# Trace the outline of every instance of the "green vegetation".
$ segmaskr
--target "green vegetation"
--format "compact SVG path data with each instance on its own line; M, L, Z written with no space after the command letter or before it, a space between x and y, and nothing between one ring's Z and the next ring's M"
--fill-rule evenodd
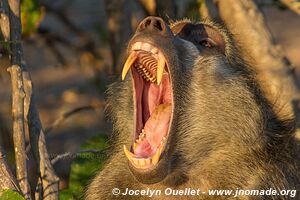
M21 3L21 14L22 30L22 34L27 36L36 31L44 15L44 11L42 7L38 4L36 0L22 0Z
M3 192L0 197L0 200L24 200L24 198L17 192L9 189L4 191Z
M84 192L85 187L89 182L89 181L94 174L95 176L95 172L103 167L103 163L106 157L102 152L98 153L81 153L75 157L71 167L71 171L69 183L69 187L67 189L60 191L60 199L62 200L77 199L81 199ZM99 136L93 137L88 140L83 146L82 144L81 150L86 150L90 149L103 150L108 147L107 141L107 137L99 134Z

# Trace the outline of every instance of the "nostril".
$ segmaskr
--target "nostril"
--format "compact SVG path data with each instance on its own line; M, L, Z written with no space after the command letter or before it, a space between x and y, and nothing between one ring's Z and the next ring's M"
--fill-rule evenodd
M155 22L153 24L154 28L155 27L160 31L162 31L163 30L162 25L160 20L155 20Z
M151 19L147 19L149 20L146 20L145 25L146 29L150 24L151 26Z
M161 18L155 17L149 17L145 19L139 24L138 31L146 30L151 31L157 31L163 33L161 34L166 34L167 30L166 30L167 28L165 23Z

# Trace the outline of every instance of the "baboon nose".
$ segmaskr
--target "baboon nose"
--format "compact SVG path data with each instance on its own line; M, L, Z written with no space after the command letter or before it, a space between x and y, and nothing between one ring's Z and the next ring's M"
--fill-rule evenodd
M145 18L139 25L137 29L137 32L145 31L154 32L164 35L167 35L171 33L171 31L169 27L164 21L162 18L158 17L148 16L150 17Z

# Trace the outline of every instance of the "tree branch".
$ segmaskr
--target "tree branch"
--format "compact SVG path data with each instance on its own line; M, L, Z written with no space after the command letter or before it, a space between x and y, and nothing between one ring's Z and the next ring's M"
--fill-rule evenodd
M300 2L295 0L280 0L280 2L286 6L288 8L293 11L297 14L300 15Z
M42 189L42 199L49 200L54 200L59 199L58 190L58 179L54 172L53 168L50 161L46 147L44 135L39 117L38 112L35 106L32 90L32 81L25 62L23 58L23 51L21 43L21 32L20 9L20 0L8 0L10 9L9 15L11 27L10 28L12 42L11 47L12 52L11 61L13 65L10 69L12 79L13 97L13 109L14 129L14 133L19 133L21 132L15 140L17 141L22 140L21 148L15 148L16 158L17 159L17 153L23 153L23 158L25 154L25 145L24 132L28 127L32 149L37 162L40 175L40 185ZM29 184L24 184L22 190L26 199L30 199L30 193ZM25 167L26 174L26 162L21 165L17 163L17 173L20 167ZM27 182L27 175L23 175L24 179L20 179L18 175L19 181ZM20 185L22 187L21 182Z
M1 31L5 41L9 41L10 37L10 30L9 19L9 15L8 2L5 0L1 1L0 2L0 25Z
M9 11L4 12L9 14L9 23L5 23L10 25L10 27L4 29L10 29L10 37L11 41L10 45L11 49L10 56L12 66L8 68L11 76L12 92L12 107L13 129L13 135L14 147L16 163L16 171L17 179L19 183L20 187L25 199L31 199L31 193L30 186L28 181L27 164L27 158L25 148L25 139L24 116L24 99L25 95L23 85L21 63L21 58L22 54L21 47L21 33L20 10L20 0L8 0L8 7Z
M48 153L46 145L45 138L38 112L35 105L33 92L32 91L33 86L29 72L27 71L27 67L24 59L22 63L23 69L22 78L23 78L25 94L26 94L24 103L25 107L25 120L28 124L31 145L34 156L37 163L40 175L40 178L38 183L38 187L42 193L37 196L41 196L41 199L48 200L54 200L59 199L59 186L58 188L59 179L56 175L51 163Z
M5 160L5 157L2 152L1 147L0 148L0 197L1 195L1 191L6 190L4 189L9 189L14 190L20 192L20 190L17 182L15 178L9 168Z
M6 189L11 189L16 191L21 192L21 191L15 178L5 160L5 157L2 150L0 145L0 192ZM4 41L8 42L10 39L10 32L9 15L8 2L6 1L0 1L0 24L1 32L4 38Z
M65 113L53 122L49 127L45 128L45 133L48 134L51 130L52 132L52 129L58 126L69 117L74 114L78 113L82 111L90 110L94 110L95 108L95 107L91 105L87 105L87 106L78 107L73 109L72 110Z
M28 181L26 157L25 144L24 116L24 104L23 104L25 93L24 95L22 76L21 69L19 65L12 65L8 70L11 76L12 92L12 107L13 129L13 135L14 147L16 163L16 173L19 184L25 199L31 199L30 186Z
M37 110L34 103L34 97L32 93L31 82L29 78L29 74L24 74L23 79L29 87L27 89L26 94L31 94L31 98L27 102L29 106L28 121L31 145L35 158L37 162L40 175L41 178L38 185L42 188L43 194L42 193L43 198L41 199L50 200L54 200L59 199L59 189L58 184L59 180L55 173L50 161L46 145L44 133L42 127Z

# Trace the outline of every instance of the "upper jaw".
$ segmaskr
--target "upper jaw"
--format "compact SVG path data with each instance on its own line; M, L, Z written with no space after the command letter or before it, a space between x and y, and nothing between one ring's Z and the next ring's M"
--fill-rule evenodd
M153 45L147 42L137 42L133 43L131 47L131 51L136 50L141 50L145 51L150 52L153 54L157 54L160 53L159 49Z
M156 59L157 63L156 74L152 74L150 72L148 77L146 72L145 74L152 82L156 82L158 86L161 82L162 78L165 68L166 63L168 69L168 65L165 57L161 50L155 46L150 43L146 42L137 41L137 42L132 43L131 46L128 59L127 59L122 71L122 80L124 80L126 75L133 64L137 58L141 55L141 51L147 52L152 54L152 56Z

